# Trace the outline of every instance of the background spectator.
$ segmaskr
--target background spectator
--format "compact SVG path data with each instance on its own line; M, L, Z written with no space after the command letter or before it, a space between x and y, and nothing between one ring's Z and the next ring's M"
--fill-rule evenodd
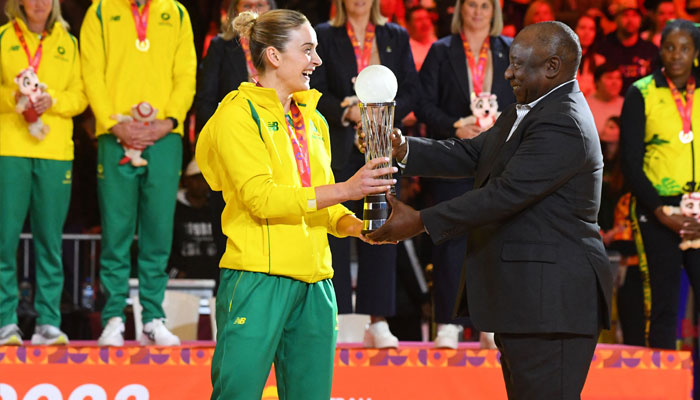
M606 63L596 68L594 76L595 84L595 92L586 97L587 101L595 119L598 133L602 135L603 130L608 119L613 116L619 116L623 105L624 99L620 94L622 83L622 77L618 68L612 64Z
M404 28L389 22L379 13L379 0L360 2L352 0L333 0L337 11L332 21L316 26L319 42L318 51L323 63L311 77L311 86L323 93L317 107L329 122L331 137L332 166L336 181L345 181L365 163L365 156L354 146L355 126L360 123L360 113L353 87L353 81L360 71L369 65L381 64L392 70L398 79L398 91L396 98L395 121L401 121L414 107L419 88L418 79L410 47L408 34ZM389 330L385 317L395 315L396 261L396 245L373 246L357 241L358 269L355 308L352 303L352 286L350 270L350 256L351 238L340 239L331 237L329 241L333 255L334 283L338 304L338 309L341 314L354 312L371 315L371 323L365 333L365 344L369 347L396 347L399 341ZM352 201L344 204L361 218L363 201Z
M232 0L226 15L226 21L222 27L222 33L211 40L207 53L202 63L198 88L196 96L196 113L198 132L213 114L218 104L229 92L238 88L241 82L252 81L257 73L253 64L248 44L245 40L241 41L232 30L231 21L240 13L246 11L252 11L262 14L276 7L275 0Z
M407 18L407 27L410 37L409 41L417 70L420 70L424 60L433 42L437 41L431 15L429 11L421 6L417 6L409 9L406 14Z
M655 69L656 64L655 60L658 56L658 49L654 44L642 40L639 33L641 24L641 14L634 0L615 0L612 6L615 11L617 30L606 36L600 47L600 54L605 57L607 62L618 66L622 74L623 80L622 92L626 93L628 87L635 81L647 75Z
M98 341L99 345L123 346L125 300L128 293L128 279L131 269L129 252L135 232L139 235L137 262L139 281L139 299L143 309L142 315L144 331L139 338L141 344L178 345L180 340L164 326L163 297L168 278L165 271L171 247L175 201L182 161L182 144L183 122L195 93L196 57L192 29L187 11L181 4L174 2L140 0L136 3L118 2L94 2L86 15L81 32L82 67L88 98L96 118L98 141L98 193L102 222L102 242L100 280L106 296L106 303L102 313L103 332ZM156 120L147 125L136 121L117 123L114 116L118 114L129 115L132 107L141 102L148 102L158 111ZM138 167L120 161L124 155L124 147L141 150L149 165ZM101 21L120 16L123 24L105 24ZM136 28L126 30L125 23Z
M700 47L700 31L688 20L676 20L668 23L662 32L660 56L663 69L657 69L653 73L634 83L627 93L621 115L621 138L620 149L624 177L632 192L631 217L638 228L635 232L642 279L645 286L644 309L647 322L646 343L653 348L676 349L676 322L678 313L681 266L685 269L695 293L695 304L700 304L700 249L680 250L681 239L697 239L700 225L695 218L678 215L666 215L663 205L678 206L683 193L697 192L696 179L700 162L700 152L693 151L693 139L690 132L690 126L700 126L700 113L684 109L686 104L700 102L700 96L695 89L694 63L697 59ZM680 93L685 89L685 97Z
M678 18L678 13L676 12L676 8L672 0L665 0L658 3L651 14L652 22L651 28L641 33L642 39L652 42L655 46L660 46L661 33L668 21Z
M582 50L582 57L577 76L580 89L585 96L589 96L595 89L594 76L594 72L597 66L601 65L605 61L604 57L597 53L597 39L599 36L599 29L595 23L595 19L587 15L582 15L578 20L575 27L575 31L579 38Z
M18 289L17 282L17 251L19 236L28 212L34 239L36 282L34 306L39 315L32 339L32 345L68 344L68 336L60 330L61 321L60 304L64 279L62 257L62 232L69 206L72 181L72 161L74 157L72 117L82 112L87 105L81 74L78 45L68 32L68 26L62 17L58 0L36 2L28 0L8 0L5 11L12 21L0 27L0 47L7 50L15 46L19 51L0 52L0 221L0 340L0 344L22 345L22 341L17 322ZM28 95L40 81L48 88L30 101ZM23 114L17 111L21 91L25 105ZM19 73L31 69L31 77L26 74L20 78ZM43 123L44 130L35 126Z
M515 101L511 87L503 76L509 63L508 58L511 39L499 35L503 26L500 5L497 0L456 0L452 27L452 35L442 38L433 44L420 72L421 83L424 90L420 105L416 110L419 120L427 125L428 136L436 139L453 138L471 138L479 135L485 128L472 124L457 128L453 125L461 118L472 115L471 100L475 93L485 92L495 94L500 110ZM463 259L466 252L467 237L464 235L435 246L433 251L434 311L438 329L435 346L456 348L462 326L468 322L464 319L453 319L452 313L456 298ZM473 179L430 179L423 188L432 193L433 200L437 203L460 196L472 188ZM478 73L480 67L484 74Z
M547 21L551 21L555 19L555 14L552 5L546 0L536 0L530 4L525 15L523 22L523 26L527 26L529 25Z

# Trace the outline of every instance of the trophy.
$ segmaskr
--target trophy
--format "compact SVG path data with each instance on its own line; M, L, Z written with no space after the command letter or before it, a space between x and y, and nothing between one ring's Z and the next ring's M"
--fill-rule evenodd
M391 159L392 153L391 133L394 126L394 113L395 103L394 98L398 88L396 77L390 69L381 65L371 65L362 70L355 81L355 90L360 102L359 104L366 147L365 154L366 162L379 157ZM383 225L390 215L391 210L385 193L367 195L364 199L362 235L373 232ZM378 165L379 168L391 166L391 161ZM389 174L382 179L391 179L393 175ZM393 185L390 192L395 195L395 189Z

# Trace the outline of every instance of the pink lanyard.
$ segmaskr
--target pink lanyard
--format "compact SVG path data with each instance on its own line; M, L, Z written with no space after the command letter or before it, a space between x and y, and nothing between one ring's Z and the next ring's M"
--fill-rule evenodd
M375 28L374 24L370 23L366 27L363 47L361 48L354 31L349 22L346 25L346 29L354 50L357 63L358 74L371 63L370 62L373 41L375 36Z
M249 72L251 78L257 76L257 72L255 67L253 63L249 45L249 39L241 37L239 41L244 52Z
M488 55L490 48L490 37L486 38L480 50L478 61L474 60L474 56L469 44L464 34L465 33L460 33L463 43L467 62L471 72L473 88L474 94L478 96L483 90L483 85L485 77L486 66L488 59Z
M294 153L298 171L301 181L303 187L311 187L310 166L309 153L304 120L299 108L293 99L290 106L291 117L285 114L288 129L287 130ZM263 87L258 81L255 86Z
M19 41L25 52L28 60L29 67L31 67L36 74L38 72L38 68L40 64L42 56L42 48L43 42L47 35L48 35L47 30L43 32L40 39L39 44L35 53L34 56L32 56L28 46L22 32L20 27L16 20L12 22Z

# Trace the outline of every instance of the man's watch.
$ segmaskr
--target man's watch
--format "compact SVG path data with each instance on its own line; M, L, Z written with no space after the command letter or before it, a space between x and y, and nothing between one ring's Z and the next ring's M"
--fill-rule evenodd
M173 117L167 117L165 118L171 121L173 125L172 130L175 130L177 128L179 124L177 119Z

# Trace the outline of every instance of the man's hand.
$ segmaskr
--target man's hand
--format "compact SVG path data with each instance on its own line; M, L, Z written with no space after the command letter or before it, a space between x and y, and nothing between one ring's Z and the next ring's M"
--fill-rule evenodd
M401 202L392 195L387 192L387 199L392 207L392 211L390 216L383 226L371 233L367 234L367 237L374 242L381 243L389 243L407 239L417 235L425 231L425 229L420 213L411 207Z
M391 133L392 149L392 157L396 160L400 162L405 158L407 150L406 138L402 136L401 130L397 128L393 128ZM366 151L366 144L365 140L366 138L361 126L358 126L356 133L356 137L355 144L359 151L363 153Z
M36 101L34 103L34 107L37 113L40 115L46 112L53 104L53 100L49 94L45 92L39 94Z

